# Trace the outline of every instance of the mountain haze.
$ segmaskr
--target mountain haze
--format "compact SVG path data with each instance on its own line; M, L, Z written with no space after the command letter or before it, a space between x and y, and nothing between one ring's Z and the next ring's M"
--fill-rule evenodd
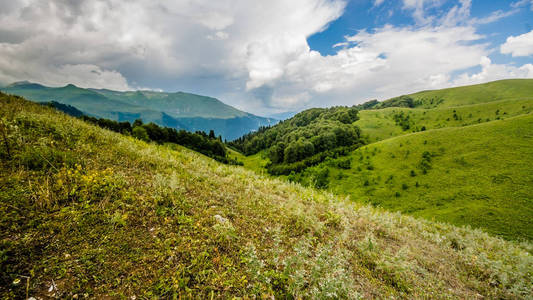
M203 131L208 132L212 129L224 138L230 140L263 126L274 124L276 120L257 116L241 111L214 98L181 92L173 93L146 91L131 91L123 92L100 89L88 89L80 88L70 84L66 86L54 88L28 82L18 82L0 89L7 93L23 96L37 102L47 102L54 101L73 106L91 116L121 121L133 121L140 118L146 123L151 122L163 126L192 131Z

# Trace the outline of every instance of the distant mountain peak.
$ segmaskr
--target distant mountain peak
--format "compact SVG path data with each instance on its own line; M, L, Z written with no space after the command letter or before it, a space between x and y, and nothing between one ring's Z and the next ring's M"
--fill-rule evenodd
M20 81L14 82L7 86L7 88L17 88L21 87L30 88L45 88L44 86L39 84L35 83L26 80L24 81Z

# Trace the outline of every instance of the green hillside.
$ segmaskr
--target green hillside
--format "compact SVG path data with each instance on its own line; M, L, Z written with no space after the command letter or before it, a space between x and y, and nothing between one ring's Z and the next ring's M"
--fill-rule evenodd
M480 231L427 221L354 204L341 197L275 179L269 179L239 167L225 166L191 151L150 144L98 128L43 106L0 94L0 268L0 298L44 298L197 298L206 299L244 297L252 298L311 299L401 298L408 299L433 297L455 299L489 298L524 299L532 297L533 247L530 243L508 242ZM530 118L521 118L525 125L529 124Z
M459 225L470 225L510 239L533 239L533 186L531 166L533 165L531 113L533 109L533 80L506 80L484 84L434 91L427 91L395 98L382 102L372 101L360 106L359 119L352 124L359 127L367 146L351 152L348 156L332 157L317 165L300 172L295 172L285 178L307 185L329 190L340 195L349 195L354 202L371 204L391 210ZM268 150L246 157L229 154L244 163L245 167L263 174L270 166ZM428 152L432 170L421 170L423 152ZM271 132L265 131L263 136L269 136ZM293 118L283 122L289 125Z
M56 88L48 87L33 83L25 82L19 82L0 89L6 93L19 95L36 102L48 102L53 101L72 106L91 116L119 121L127 121L132 122L136 119L142 119L145 123L153 122L159 125L179 129L185 129L193 132L198 131L208 132L212 129L225 138L231 140L260 127L274 124L276 120L256 116L236 109L214 98L180 92L176 93L171 93L144 91L121 92L108 90L84 89L71 85Z
M530 99L521 99L503 100L477 104L429 109L413 108L404 108L392 107L381 109L367 110L363 110L359 112L360 119L354 124L360 127L363 134L368 137L370 142L379 141L396 136L424 130L452 127L458 127L472 125L497 120L504 119L515 116L529 113L533 111L533 97Z
M337 167L337 159L308 170L301 175L301 180L310 185L318 169L326 168L330 171L328 188L337 193L350 195L352 199L382 207L392 211L399 211L413 215L460 225L470 225L507 238L516 239L522 238L533 239L533 141L533 115L529 114L513 118L460 128L448 128L407 135L371 144L355 151L349 157L352 167L348 170Z
M491 82L483 84L429 91L425 91L409 95L416 101L420 101L419 106L428 108L439 107L451 107L475 104L512 99L517 100L522 100L526 99L533 100L533 79L510 79Z
M293 172L298 172L310 166L315 165L329 157L345 154L363 144L359 128L353 124L358 118L358 110L353 107L314 108L303 111L288 120L283 121L272 127L262 127L256 132L250 133L228 144L246 155L252 155L261 152L267 156L270 162L267 166L268 172L275 175L287 175Z

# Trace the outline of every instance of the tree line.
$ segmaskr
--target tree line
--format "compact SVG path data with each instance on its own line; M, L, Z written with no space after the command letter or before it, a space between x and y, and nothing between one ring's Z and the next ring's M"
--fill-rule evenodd
M70 105L60 103L55 101L53 101L40 104L51 107L70 115L81 119L90 123L109 130L134 137L147 142L155 142L159 144L170 143L177 144L201 153L223 163L243 165L242 163L227 156L226 148L220 136L216 137L215 133L212 129L207 135L204 131L190 132L167 127L163 127L151 122L146 124L139 118L132 123L125 121L121 122L104 118L98 118L85 115L83 112Z
M174 128L163 127L151 122L144 124L141 119L137 119L132 124L127 121L120 122L103 118L97 118L84 115L81 119L88 122L113 131L132 136L140 140L148 142L155 142L159 144L170 143L177 144L201 153L223 163L230 164L242 164L235 160L228 158L226 149L220 136L216 137L212 129L209 134L202 131L190 132L183 130L178 130Z

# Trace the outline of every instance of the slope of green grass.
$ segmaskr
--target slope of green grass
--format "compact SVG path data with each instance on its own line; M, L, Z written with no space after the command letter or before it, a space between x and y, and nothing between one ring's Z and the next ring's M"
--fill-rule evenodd
M533 79L512 79L510 80L501 80L482 84L466 86L437 90L419 92L408 96L416 100L422 101L422 107L430 108L437 107L452 107L497 101L515 99L515 100L528 99L533 100Z
M423 126L426 130L432 129L450 127L459 127L482 123L498 119L503 119L528 113L533 111L533 98L529 99L519 99L495 101L486 103L459 106L451 108L449 107L429 109L411 108L389 108L374 110L364 110L359 112L360 118L355 124L361 128L363 135L368 136L370 142L380 141L388 138L422 130ZM409 117L409 129L405 130L394 120L394 116L403 113L405 117Z
M335 161L323 164L313 169L330 168L329 188L336 193L351 195L353 200L378 205L390 210L447 222L458 225L470 225L510 239L533 239L533 137L533 115L528 114L521 116L465 127L443 129L406 135L371 144L355 151L351 157L352 165L350 170L335 168ZM303 180L310 184L315 170L309 169ZM428 153L423 159L424 152Z
M14 97L0 96L0 297L113 298L229 298L242 296L269 298L452 298L531 298L533 266L532 244L503 241L480 231L427 221L354 204L327 193L264 177L242 168L225 166L190 151L149 144L95 127L47 108Z
M236 160L243 163L244 167L255 172L259 174L267 175L268 177L268 173L266 170L266 165L270 162L267 156L266 151L262 151L257 153L253 155L246 156L235 150L228 148L228 157Z

